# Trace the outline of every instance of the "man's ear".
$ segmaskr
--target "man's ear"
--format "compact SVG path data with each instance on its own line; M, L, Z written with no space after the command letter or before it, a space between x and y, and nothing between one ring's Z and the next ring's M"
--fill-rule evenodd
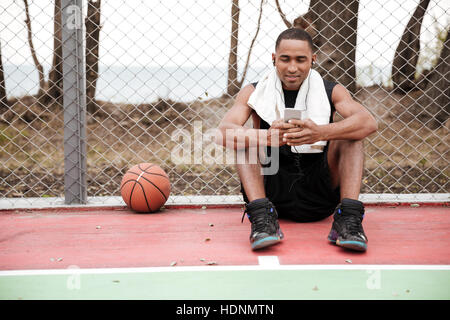
M272 57L273 65L275 65L275 61L276 57L275 53L272 53Z

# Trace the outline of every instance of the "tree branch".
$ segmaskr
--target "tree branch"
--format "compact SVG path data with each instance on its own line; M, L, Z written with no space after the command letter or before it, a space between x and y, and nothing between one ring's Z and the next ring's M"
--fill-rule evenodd
M286 16L283 12L279 3L279 0L275 0L275 1L277 8L278 11L283 21L287 27L288 28L292 28L293 26L293 24L287 20Z
M44 75L43 68L38 59L36 53L32 40L31 19L30 21L28 1L27 0L23 0L25 5L25 10L26 18L25 22L27 27L28 36L28 40L31 52L32 57L39 74L39 86L40 86L39 90L38 95L42 94L45 88L45 80Z
M249 64L251 53L258 34L259 33L262 15L262 11L264 0L261 0L260 6L260 10L257 24L257 28L254 36L251 43L248 53L246 62L241 80L239 82L239 87L241 87L243 82L245 79L247 72Z

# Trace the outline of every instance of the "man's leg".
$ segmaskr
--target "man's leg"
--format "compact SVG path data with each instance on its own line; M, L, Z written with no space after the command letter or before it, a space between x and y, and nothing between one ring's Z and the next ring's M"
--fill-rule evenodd
M367 250L367 239L362 226L362 222L364 215L364 205L358 200L360 192L362 178L364 166L364 150L362 141L354 141L338 140L336 141L331 141L328 150L328 161L332 184L333 188L340 187L341 203L335 208L333 225L328 236L328 240L340 246L350 249L361 251Z
M236 166L239 177L249 202L266 197L264 186L264 177L261 173L261 165L259 162L256 164L237 164Z
M244 214L246 213L251 223L251 227L250 242L253 250L263 248L278 243L283 237L278 221L278 214L273 204L266 197L266 193L264 187L264 177L261 172L261 165L258 160L257 163L238 162L236 166L242 185L248 200ZM249 149L245 149L246 157L243 159L248 159Z
M364 166L364 152L363 141L359 140L354 141L346 140L335 140L330 142L328 153L328 162L333 188L340 187L341 196L341 200L345 198L358 200L360 192Z

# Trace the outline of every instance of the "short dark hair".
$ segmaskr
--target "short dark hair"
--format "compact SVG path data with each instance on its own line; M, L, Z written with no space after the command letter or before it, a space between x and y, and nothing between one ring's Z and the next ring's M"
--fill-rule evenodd
M307 41L312 51L313 51L313 43L312 38L310 34L304 30L299 28L289 28L282 32L278 37L276 41L275 48L275 50L277 50L281 42L281 40L285 39L300 40Z

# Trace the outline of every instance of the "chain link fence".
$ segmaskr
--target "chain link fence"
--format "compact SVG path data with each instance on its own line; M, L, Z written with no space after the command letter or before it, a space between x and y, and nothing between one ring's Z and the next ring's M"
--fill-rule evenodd
M126 2L75 0L31 1L5 0L0 3L0 198L12 204L18 199L29 201L30 206L43 198L50 200L65 197L66 203L85 202L87 197L120 197L120 182L123 175L131 166L143 162L157 163L169 174L172 185L172 196L203 197L206 202L218 195L240 195L240 183L233 164L233 154L211 142L211 133L231 106L238 89L258 79L271 66L275 40L279 33L290 26L305 28L313 37L318 64L315 68L327 79L344 84L356 99L376 117L380 129L366 140L366 163L362 189L363 194L413 195L412 201L424 194L432 196L449 193L449 41L450 5L447 1L316 0L306 1L274 0L184 1L178 0Z

